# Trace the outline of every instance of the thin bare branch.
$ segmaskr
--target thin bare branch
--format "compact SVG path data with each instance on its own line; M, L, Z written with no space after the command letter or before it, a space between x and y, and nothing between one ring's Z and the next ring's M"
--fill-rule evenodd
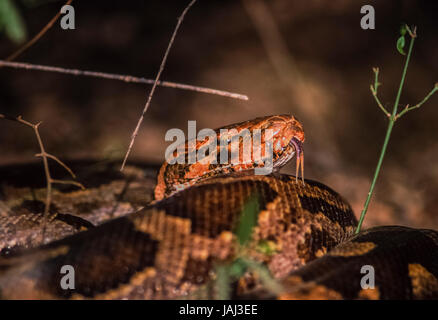
M380 101L377 95L378 91L378 87L382 84L378 81L379 72L379 68L377 67L373 67L372 69L374 73L375 77L374 80L374 84L371 84L370 87L371 92L377 103L379 107L389 119L391 115L386 109Z
M5 59L8 61L12 61L33 45L35 43L48 31L59 18L61 14L61 11L57 11L59 12L51 19L47 25L46 25L30 40L16 51L10 55ZM71 4L73 0L69 0L64 4L67 5Z
M155 84L155 80L127 75L114 74L95 71L91 71L75 69L70 69L59 67L49 66L19 62L13 62L2 60L0 60L0 67L8 67L18 69L34 70L48 72L52 72L77 76L82 76L122 81L128 83ZM217 95L240 100L249 100L248 96L241 94L220 90L210 88L178 83L166 81L158 81L156 85L165 87L185 90Z
M182 13L179 18L164 55L158 72L157 74L145 105L136 127L132 135L131 140L120 170L123 171L125 165L133 146L135 139L138 134L139 129L143 121L145 113L146 113L149 107L154 93L162 72L164 69L167 59L169 53L181 24L183 21L186 14L192 6L197 0L192 0L186 7Z
M391 115L385 108L380 101L377 95L377 93L373 85L370 85L370 89L372 94L376 101L379 107L389 119L390 115L391 117Z
M406 28L411 38L416 38L417 36L417 32L416 34L417 29L416 25L415 27L414 25L412 31L411 28L407 25L406 24Z
M378 80L379 72L379 68L377 67L373 67L372 69L374 73L375 77L374 86L375 93L377 94L378 90L378 88L381 84Z
M39 132L39 127L42 122L39 122L35 124L32 123L23 119L21 115L16 117L12 117L8 115L0 114L0 119L5 119L15 121L30 127L34 130L35 135L37 139L40 150L40 153L36 154L37 157L41 157L43 161L44 170L46 179L46 198L44 212L44 219L42 231L42 237L44 240L45 229L48 219L50 207L52 199L52 183L58 183L74 185L79 187L82 189L86 189L83 185L78 182L74 181L52 179L48 163L48 157L56 161L68 171L73 177L75 176L70 168L61 161L56 157L46 152L44 145Z
M70 168L58 158L55 156L47 153L44 155L51 159L56 161L57 162L69 172L69 174L73 177L71 178L76 178L76 176ZM38 157L43 157L43 154L41 153L39 153L34 156Z
M395 120L399 119L401 117L405 114L410 111L421 107L437 90L438 92L438 82L434 87L426 96L422 101L415 105L411 107L409 107L409 104L400 112L395 116Z
M60 184L74 185L82 189L83 190L85 190L85 187L80 183L75 181L69 180L65 180L51 179L52 184L53 183Z

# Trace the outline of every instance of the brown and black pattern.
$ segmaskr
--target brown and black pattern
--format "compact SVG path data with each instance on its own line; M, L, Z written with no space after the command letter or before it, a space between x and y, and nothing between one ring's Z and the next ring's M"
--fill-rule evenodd
M416 229L398 226L386 226L369 229L363 232L346 242L341 244L320 259L315 260L288 276L285 281L288 285L290 291L280 297L286 299L426 299L438 299L438 232L432 230ZM361 268L365 265L373 266L375 274L375 289L363 289L360 283L365 273L361 273Z
M44 222L43 215L46 197L46 183L41 163L30 163L19 165L13 165L0 167L0 256L5 256L16 250L35 247L93 227L114 218L137 211L152 200L159 166L133 163L127 166L122 174L119 169L120 163L115 161L106 161L79 160L67 162L77 176L77 181L81 182L87 189L82 190L74 186L61 184L53 184L52 201L50 209L49 223L45 225L46 230L44 239L41 232ZM50 168L52 176L58 179L71 179L63 168L53 164Z
M356 221L351 209L337 194L328 189L325 199L320 198L320 206L331 206L338 209L337 221L315 217L315 213L303 208L299 196L310 196L323 190L321 185L308 181L305 185L285 176L248 176L235 178L217 178L182 191L169 198L151 204L137 212L114 220L86 231L29 251L0 260L0 287L2 298L113 298L149 299L174 298L191 293L211 279L214 264L232 259L236 252L236 240L233 232L238 223L244 205L252 195L256 195L259 203L258 224L254 231L251 247L256 247L260 241L268 240L278 244L279 250L270 256L265 256L254 250L254 259L265 262L276 277L280 278L318 256L318 252L324 252L338 242L352 234ZM59 284L61 277L60 270L63 265L74 266L76 277L76 288L72 290L62 290ZM324 240L313 243L307 250L302 250L312 238ZM17 285L24 289L17 292Z
M259 204L258 223L254 230L249 252L255 260L263 262L286 289L279 297L256 291L252 298L313 299L438 299L438 232L431 230L422 230L403 227L381 227L370 229L351 239L357 221L349 205L335 192L323 184L307 179L305 185L288 175L219 177L203 181L164 200L149 203L155 182L150 169L131 166L129 174L121 175L115 165L96 166L91 164L84 174L79 163L76 170L83 182L92 177L86 191L60 188L54 195L54 204L44 238L41 237L43 201L45 196L44 179L40 177L27 186L23 181L30 177L30 171L0 168L3 173L0 200L0 286L0 297L4 299L122 299L168 299L188 296L215 297L208 284L214 276L214 265L232 260L236 253L236 238L233 234L243 208L250 197L256 196ZM67 291L60 288L60 267L71 264L75 269L76 289ZM375 290L365 290L360 287L360 267L366 264L374 266L376 277ZM246 290L257 288L260 284L250 275L246 274L239 283L244 290L236 291L234 298L248 297ZM269 242L276 248L272 254L266 255L255 249L260 242Z

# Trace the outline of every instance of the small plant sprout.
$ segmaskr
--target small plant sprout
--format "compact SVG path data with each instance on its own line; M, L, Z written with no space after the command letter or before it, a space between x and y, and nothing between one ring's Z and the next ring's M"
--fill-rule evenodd
M399 87L394 104L392 112L387 111L378 98L378 87L382 84L378 82L379 70L378 68L373 68L374 76L374 83L370 87L371 92L379 107L388 118L388 126L378 162L370 188L355 233L359 233L367 211L376 183L392 131L395 122L408 112L421 107L438 89L438 83L436 83L432 89L422 101L413 106L406 105L406 106L402 111L398 112L398 108L400 97L402 92L407 70L415 40L417 38L416 27L411 28L407 25L403 25L400 31L401 36L399 38L397 42L397 49L402 55L406 55L405 63ZM408 33L410 40L407 56L404 51L406 33Z
M240 278L247 272L251 272L257 274L258 278L266 289L276 294L281 292L282 286L271 276L270 272L265 266L258 262L251 259L247 253L249 250L249 245L251 241L254 227L257 226L259 209L259 196L254 193L246 202L241 214L239 223L234 232L237 238L238 244L238 248L236 256L233 260L225 264L216 265L216 278L215 285L218 299L223 300L230 299L231 289L231 283L235 280ZM267 243L262 241L261 246L265 249Z

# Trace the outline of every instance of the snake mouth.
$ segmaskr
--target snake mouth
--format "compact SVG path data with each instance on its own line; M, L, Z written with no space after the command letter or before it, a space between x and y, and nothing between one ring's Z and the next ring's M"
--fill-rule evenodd
M300 166L301 166L301 177L304 185L304 156L303 143L295 137L293 137L290 142L290 145L294 147L295 148L296 156L296 181L298 181L298 174Z
M293 137L290 142L290 145L293 145L295 149L297 156L298 158L302 152L303 154L303 146L302 142L295 137Z

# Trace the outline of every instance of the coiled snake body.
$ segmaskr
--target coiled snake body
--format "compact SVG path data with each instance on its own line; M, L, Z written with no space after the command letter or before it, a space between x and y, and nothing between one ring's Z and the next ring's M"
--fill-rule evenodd
M247 250L248 257L265 265L282 286L282 291L273 293L263 287L256 274L249 272L231 284L233 298L332 299L415 299L438 298L438 231L392 226L369 229L353 237L356 219L348 203L335 192L323 184L308 179L303 183L288 175L209 175L212 167L195 168L199 175L193 176L189 167L174 171L166 163L159 172L172 174L158 180L158 194L163 194L163 200L150 202L154 185L151 170L133 164L121 175L112 163L97 166L78 162L79 178L90 183L86 191L77 191L64 186L53 194L53 208L43 238L40 233L43 220L40 213L44 190L38 185L30 186L18 181L17 176L32 178L18 166L0 169L3 179L0 207L0 297L4 299L55 299L59 298L134 299L162 299L207 297L214 298L214 288L211 284L216 277L216 266L232 262L239 253L235 231L248 200L256 197L258 206L257 219ZM285 119L295 127L279 147L289 159L305 139L296 135L303 129L288 117L255 119L251 124ZM65 289L60 285L65 272L60 272L64 265L74 269L74 288ZM363 286L363 266L374 269L373 288ZM178 192L164 183L187 183L191 186ZM222 174L239 171L235 166ZM260 250L268 244L270 250ZM194 176L197 183L189 183Z

